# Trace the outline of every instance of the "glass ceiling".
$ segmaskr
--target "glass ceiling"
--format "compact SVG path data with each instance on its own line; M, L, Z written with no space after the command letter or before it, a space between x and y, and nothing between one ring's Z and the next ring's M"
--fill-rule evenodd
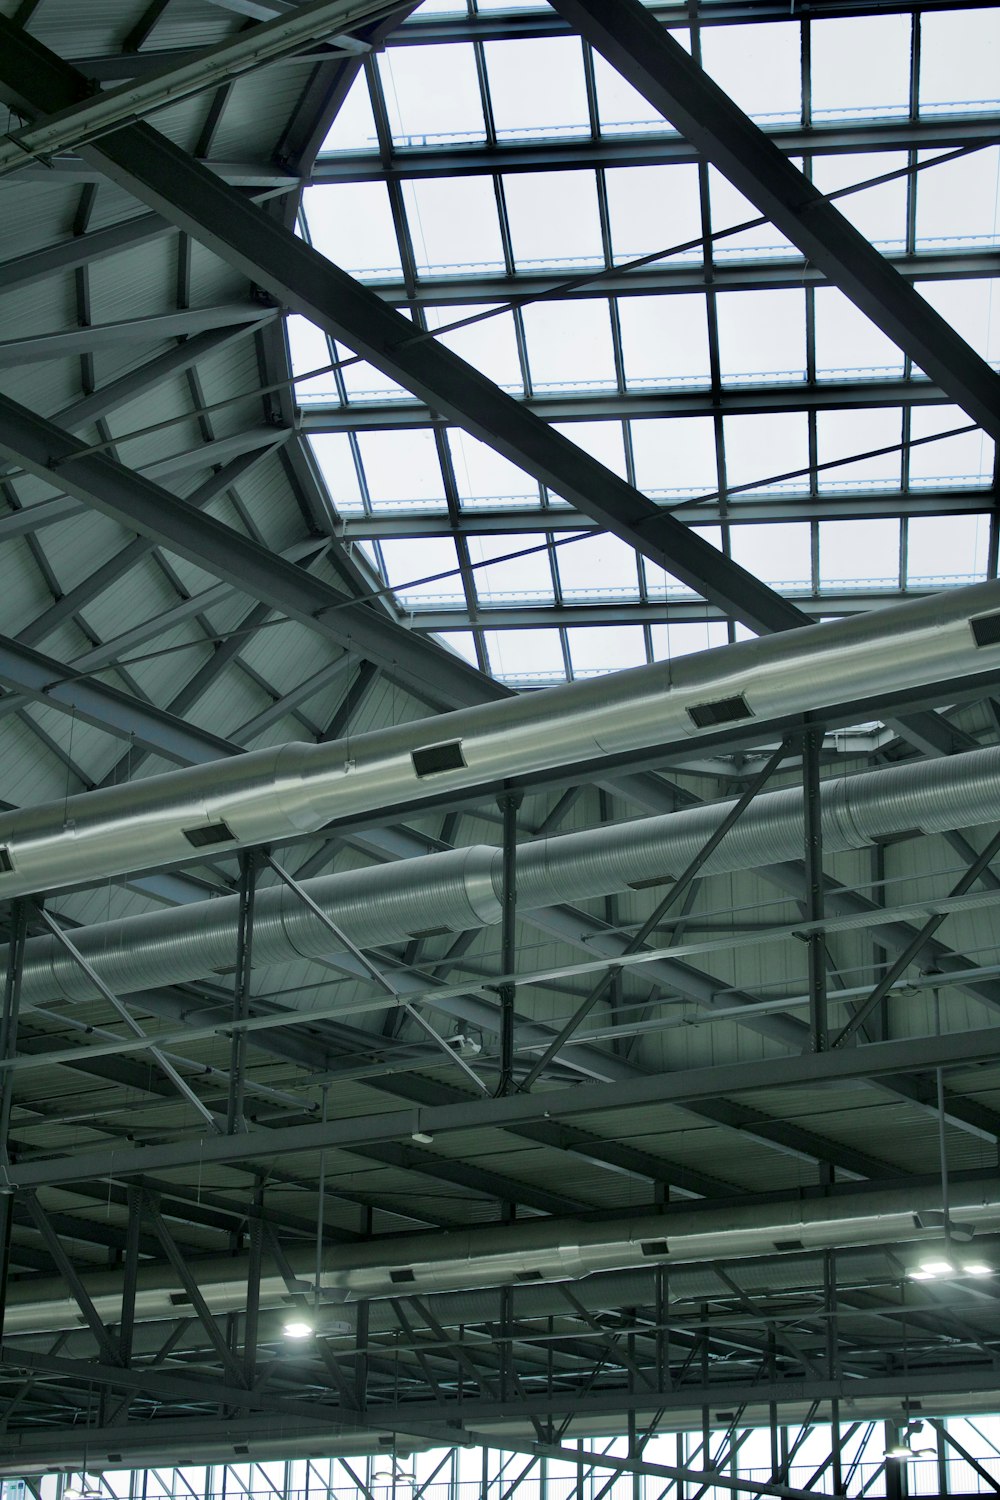
M477 39L477 17L545 12L539 4L430 1L358 78L327 140L302 202L301 234L590 453L803 608L823 617L871 607L900 593L960 585L996 574L993 443L788 242L579 38L563 34ZM304 424L340 526L409 620L500 679L525 688L703 649L746 631L481 442L442 423L401 387L296 316L287 331ZM982 356L1000 361L1000 298L997 287L1000 84L1000 9L991 8L703 26L673 33L792 158ZM444 16L468 19L443 35L427 23ZM977 122L965 139L955 119Z

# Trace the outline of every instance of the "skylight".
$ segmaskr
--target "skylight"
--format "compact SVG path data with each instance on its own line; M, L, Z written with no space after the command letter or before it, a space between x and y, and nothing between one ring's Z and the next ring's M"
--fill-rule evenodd
M974 495L993 486L994 444L850 301L713 166L708 166L605 61L570 34L475 35L477 15L539 8L528 0L442 4L433 13L466 16L461 35L385 47L357 79L323 149L322 178L304 194L302 228L315 245L509 394L780 593L832 598L831 612L983 576L991 565L990 524ZM448 645L520 688L704 648L745 633L643 550L641 536L612 536L519 464L503 433L472 435L298 317L287 324L298 399L334 514L363 545L417 629L446 624ZM911 150L913 101L927 117L1000 112L1000 13L990 9L757 21L703 27L693 47L708 72L771 134L824 194L896 174L836 200L843 214L908 276L975 351L1000 364L1000 313L991 258L1000 236L1000 149L991 144L946 161L952 140ZM389 151L398 192L377 179ZM689 32L671 32L690 51Z

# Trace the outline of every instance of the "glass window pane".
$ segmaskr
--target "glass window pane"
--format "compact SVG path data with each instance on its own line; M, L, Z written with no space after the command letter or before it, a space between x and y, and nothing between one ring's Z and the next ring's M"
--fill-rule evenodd
M347 361L340 372L349 404L367 405L374 401L417 401L413 396L389 376L366 361L354 359L354 350L336 342L334 352L338 361Z
M998 242L998 212L997 183L1000 170L1000 149L990 148L922 171L917 177L917 247L961 245L995 246Z
M1000 281L992 278L973 280L922 282L916 284L919 292L983 358L992 363L1000 362Z
M539 506L540 498L537 482L517 466L481 441L459 429L449 429L448 436L454 479L463 509L506 509L516 506Z
M303 205L312 243L325 256L339 266L366 279L400 279L402 274L398 247L386 185L381 182L323 184L307 188L303 196Z
M874 587L897 588L899 583L899 523L896 519L822 521L819 526L820 572L820 588L835 588L839 591Z
M800 493L808 489L808 473L793 478L779 479L778 475L809 469L808 416L803 412L776 412L756 415L725 416L724 427L727 483L729 487L750 486L745 493Z
M571 171L506 176L503 180L514 258L519 270L571 265L601 266L604 262L595 179L591 171Z
M907 582L912 585L925 585L929 587L958 586L979 581L987 577L990 524L989 515L982 514L911 518L908 523L907 560Z
M716 259L794 257L801 258L801 252L768 221L749 229L713 241L713 254ZM711 229L714 234L760 217L759 210L714 167L709 167L709 188Z
M728 644L728 633L725 623L718 621L705 621L670 624L654 624L651 628L652 643L654 660L668 660Z
M813 120L849 117L883 117L908 113L909 102L911 22L909 14L817 20L812 27L811 71Z
M905 248L906 220L906 178L900 178L835 199L836 208L868 239L882 250L901 250ZM813 181L822 192L829 193L907 166L906 154L886 152L815 157L813 163Z
M486 319L440 335L440 341L497 384L509 392L521 395L524 389L513 318L511 313L499 313ZM473 315L486 309L471 305L425 309L429 328L437 328Z
M392 136L397 145L415 146L483 141L486 133L474 51L471 43L391 48L379 53L377 58Z
M357 438L370 498L375 508L390 506L402 509L445 510L444 489L433 434L426 430L360 432Z
M566 389L608 388L617 385L608 303L602 299L593 301L543 302L525 307L523 313L529 368L534 389L539 392Z
M554 594L551 567L543 533L494 535L468 537L469 556L472 564L487 563L474 569L473 575L478 601L485 606L515 605L522 603L554 603ZM507 561L490 561L510 557ZM515 553L526 554L514 557Z
M943 487L956 488L991 484L994 459L994 444L979 428L966 433L921 445L910 450L910 483L913 488ZM970 420L965 412L954 406L922 407L913 408L911 420L911 437L915 439L928 435L967 426Z
M801 36L798 24L781 23L707 27L701 38L703 66L739 106L754 119L773 124L799 120L801 115Z
M710 417L635 420L630 424L637 487L653 498L682 498L714 491L718 484L714 423Z
M574 627L567 630L567 635L574 675L578 677L592 676L644 664L647 658L642 628L638 626L603 626L599 627Z
M994 7L926 14L921 17L920 111L945 113L966 108L981 108L985 102L995 108L1000 96L1000 12Z
M720 358L723 380L730 383L767 378L787 382L805 379L805 294L799 290L723 292L717 299Z
M536 685L565 680L565 667L559 631L555 628L526 630L518 629L486 631L484 636L491 672L499 679L513 684Z
M485 42L484 52L496 133L499 140L518 138L548 138L590 134L590 128L581 44L575 36L552 38Z
M899 444L901 440L902 416L899 408L861 408L848 410L822 410L817 413L817 450L819 464L841 459L850 459L853 455ZM820 491L828 493L852 493L860 491L892 491L900 485L901 455L898 450L880 456L838 464L833 468L820 471L818 478Z
M654 133L677 134L660 113L636 90L598 53L594 52L593 61L599 121L602 134L635 135ZM671 31L675 39L682 40L682 33Z
M836 287L819 287L814 292L816 364L818 378L853 379L859 376L867 378L897 378L903 374L904 355L890 339Z
M331 434L312 434L308 440L334 505L339 513L357 513L363 510L362 496L356 467L349 439L346 434Z
M376 128L367 79L363 70L352 85L344 102L341 106L320 150L320 157L344 151L375 151L378 146Z
M635 550L615 536L604 533L588 536L557 549L556 556L563 597L567 602L611 598L639 598L638 574Z
M464 177L423 179L403 181L402 191L416 268L423 276L500 270L505 266L493 183L488 178Z
M697 167L680 163L673 166L647 166L609 169L605 175L613 259L618 263L691 241L698 243L675 258L686 263L702 261L700 200Z
M706 297L702 295L674 294L621 298L618 306L626 384L631 387L708 384L711 378Z
M811 545L811 529L808 523L751 524L732 526L730 537L732 559L755 576L784 592L810 592L812 588Z
M478 659L475 647L475 640L472 632L449 632L433 633L430 638L442 643L471 665L478 668Z
M296 375L313 370L320 370L331 363L332 357L329 344L325 334L305 318L298 315L290 315L285 319L292 369ZM297 380L295 387L296 398L303 401L318 400L332 401L339 404L340 398L333 373L329 372L304 381Z
M447 607L464 608L465 600L455 544L451 538L437 537L433 538L410 538L384 541L380 544L385 566L386 578L400 603L410 608ZM433 575L448 574L444 578Z

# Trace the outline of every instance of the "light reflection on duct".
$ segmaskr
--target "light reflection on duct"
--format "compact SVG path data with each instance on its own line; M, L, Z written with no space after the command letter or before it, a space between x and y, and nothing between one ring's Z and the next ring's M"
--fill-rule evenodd
M561 1218L412 1236L325 1248L321 1292L337 1304L337 1318L355 1300L434 1295L494 1287L585 1279L599 1273L691 1265L836 1248L890 1245L916 1240L923 1234L913 1214L936 1203L940 1191L935 1185L774 1204L732 1204L724 1208L670 1209L660 1214L597 1222ZM65 1294L64 1283L35 1280L11 1283L5 1321L5 1337L77 1327L82 1322L79 1305ZM214 1314L238 1312L247 1306L247 1258L211 1257L196 1262L199 1291ZM134 1315L139 1322L175 1319L190 1303L168 1266L142 1266L139 1275ZM952 1208L957 1220L973 1221L981 1233L1000 1229L1000 1195L994 1185L956 1184ZM100 1317L111 1325L120 1316L121 1273L110 1271L86 1273L82 1278ZM286 1280L275 1266L265 1265L261 1286L261 1307L288 1307ZM287 1248L288 1265L296 1276L313 1275L313 1249L300 1245Z
M936 684L945 695L955 682L992 673L1000 659L1000 584L991 582L657 664L324 744L293 744L87 793L0 818L0 899L113 875L193 860L203 848L217 850L296 837L344 816L377 808L409 806L436 792L495 785L498 781L560 767L582 767L642 749L684 745L735 725L751 725L758 743L776 723L800 720L805 711L856 711L856 704L884 698L898 703L908 690Z
M434 932L461 932L500 922L501 852L481 845L306 882L309 895L359 947L384 944ZM927 833L1000 821L1000 746L826 782L821 787L824 849L829 853L861 848L889 835L918 831ZM666 884L684 868L732 806L727 802L526 844L519 847L517 874L519 906L527 911L588 899L635 887ZM231 968L236 948L239 900L234 896L77 930L73 941L111 990L125 994L201 978ZM759 795L703 867L706 875L795 859L803 845L801 789L792 788ZM253 952L257 966L327 956L335 945L327 928L283 885L257 893ZM27 943L21 1005L93 998L95 991L83 971L53 937L40 937ZM305 995L293 999L303 1009Z

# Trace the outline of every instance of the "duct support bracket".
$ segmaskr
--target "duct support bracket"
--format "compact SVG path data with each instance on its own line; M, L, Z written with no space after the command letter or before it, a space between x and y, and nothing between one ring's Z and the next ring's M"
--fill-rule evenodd
M515 930L517 903L517 813L523 799L523 792L505 788L498 800L503 825L501 917L501 972L504 978L498 989L501 1010L500 1023L500 1077L496 1093L498 1097L509 1095L514 1087L514 1027L516 986L512 978L516 964L516 939Z
M11 933L0 1023L0 1055L6 1063L16 1056L23 962L27 937L29 902L23 898L12 903ZM0 1339L2 1335L6 1305L12 1231L14 1216L15 1195L10 1185L9 1133L16 1073L9 1067L5 1070L0 1092Z
M245 1104L245 1082L247 1039L245 1023L248 1018L252 963L252 948L257 876L259 865L266 856L256 848L239 853L240 876L236 968L234 982L227 1115L227 1130L229 1134L246 1131Z
M814 1052L825 1050L829 1043L827 1007L827 967L826 934L822 926L824 919L824 892L822 814L820 787L820 759L824 732L821 725L802 735L802 768L807 920L811 929L807 938L810 1043Z

